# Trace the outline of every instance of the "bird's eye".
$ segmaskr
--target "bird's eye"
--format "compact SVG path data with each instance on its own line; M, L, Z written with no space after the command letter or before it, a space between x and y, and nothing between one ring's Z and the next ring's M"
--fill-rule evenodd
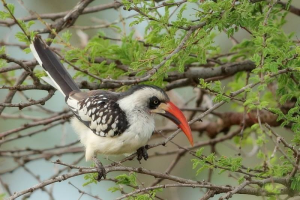
M149 105L150 109L156 109L161 102L160 101L156 96L154 96L150 98L150 100Z

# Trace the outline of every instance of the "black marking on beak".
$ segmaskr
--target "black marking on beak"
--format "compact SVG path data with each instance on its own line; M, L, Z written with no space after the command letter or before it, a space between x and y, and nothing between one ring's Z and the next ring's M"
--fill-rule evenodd
M175 124L180 125L181 123L176 117L169 112L167 111L164 112L166 113L157 113L169 119L175 123Z

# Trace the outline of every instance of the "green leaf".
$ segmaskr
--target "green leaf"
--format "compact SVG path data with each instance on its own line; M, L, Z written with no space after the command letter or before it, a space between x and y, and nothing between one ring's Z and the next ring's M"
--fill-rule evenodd
M96 173L88 173L90 174L86 174L85 173L84 178L87 182L84 183L83 186L86 186L92 183L97 184L98 182L97 183L97 178L98 174Z
M113 193L118 191L122 191L122 190L119 186L115 186L110 188L107 190Z
M264 155L260 149L259 151L256 156L257 156L257 158L261 159L265 159L265 153Z
M136 178L136 173L130 173L129 175L125 174L120 175L114 178L116 179L118 184L130 185L135 186L137 185Z
M33 25L35 24L35 21L29 21L26 25L27 29L28 29Z
M122 31L122 30L119 26L111 24L110 27L111 28L115 29L117 31L115 32L121 33Z
M289 100L291 100L294 96L292 93L291 94L287 94L283 95L280 99L280 103L283 105L285 103Z
M69 43L70 40L72 36L72 33L68 30L62 33L62 38L65 42Z
M4 200L6 198L3 198L7 195L5 193L1 193L0 196L0 200Z
M245 178L246 177L242 176L238 179L238 184L242 184L245 180Z
M280 194L280 187L278 185L271 183L272 184L269 183L264 185L264 189L269 192L272 193Z
M291 183L291 187L293 190L300 191L300 174L299 173L297 174L292 178L291 177L292 182Z
M25 42L23 43L29 44L30 42L27 37L23 32L17 32L15 36L20 42Z
M22 50L27 54L31 53L31 49L30 48L26 48Z
M7 6L9 10L12 14L14 14L15 6L12 4L8 3Z
M46 74L45 70L34 70L34 72L35 76L39 78L43 77L47 77L47 72Z
M0 19L3 19L4 20L8 18L11 18L11 15L9 13L2 11L0 11Z
M4 46L0 47L0 54L5 54L6 48L7 47Z
M163 191L162 188L158 188L160 189L149 190L148 189L147 194L141 194L136 196L132 198L129 199L131 200L151 200L156 199L155 196L156 198L156 194L157 192L161 192Z
M0 68L5 67L7 65L7 61L3 59L0 59Z
M257 122L255 125L254 123L251 127L252 130L257 130L259 128L259 124Z
M201 148L196 151L196 156L200 157L202 154L204 150L204 147Z
M218 164L219 165L225 167L229 167L231 171L234 171L232 172L239 170L241 167L242 165L241 161L242 163L242 158L238 157L239 158L235 158L223 156L219 159Z

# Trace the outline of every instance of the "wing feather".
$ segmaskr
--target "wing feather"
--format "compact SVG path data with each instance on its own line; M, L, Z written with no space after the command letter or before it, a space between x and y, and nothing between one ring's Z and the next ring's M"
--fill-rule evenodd
M128 127L128 123L126 115L121 109L118 104L116 100L118 99L118 94L114 93L106 92L102 91L100 92L90 92L86 93L82 92L78 93L71 93L66 101L69 106L75 114L77 118L95 133L96 135L104 137L108 136L111 137L117 136L123 133Z

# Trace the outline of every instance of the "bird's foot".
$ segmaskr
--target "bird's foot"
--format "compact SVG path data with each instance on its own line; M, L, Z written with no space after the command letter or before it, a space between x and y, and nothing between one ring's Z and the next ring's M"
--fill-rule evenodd
M102 177L105 179L106 179L106 171L102 163L95 157L93 157L93 159L96 169L98 173L98 175L96 179L98 181L100 181Z
M148 159L148 152L147 154L148 145L140 147L137 151L137 160L140 162L142 159L143 157L145 161L146 160Z

